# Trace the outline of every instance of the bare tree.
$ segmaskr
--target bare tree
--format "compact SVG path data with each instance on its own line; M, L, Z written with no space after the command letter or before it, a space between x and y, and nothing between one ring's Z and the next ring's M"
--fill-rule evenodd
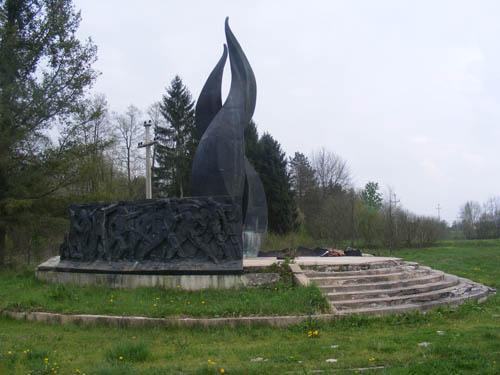
M118 137L120 140L120 147L122 151L121 159L127 174L128 187L130 196L132 195L132 181L137 175L142 166L140 163L142 159L139 151L137 147L139 141L141 141L144 137L144 128L140 121L141 113L137 107L130 105L124 115L116 115L116 120Z
M96 192L103 187L106 177L106 165L110 155L107 154L114 142L114 130L110 121L107 101L104 94L96 94L80 102L70 121L65 121L61 123L59 144L64 145L72 144L79 147L81 152L78 165L79 173L80 177L78 182L73 185L70 189L75 189L81 193Z
M468 201L461 207L460 214L463 229L466 239L472 239L476 235L477 225L481 216L482 212L481 206L478 202L472 201Z
M348 189L351 183L350 172L346 161L336 154L323 148L322 148L317 151L313 152L311 156L312 166L315 171L319 186L323 194L324 198L329 191L342 190Z
M484 206L484 210L488 215L494 224L495 228L495 233L497 238L500 238L500 196L495 196L488 199Z

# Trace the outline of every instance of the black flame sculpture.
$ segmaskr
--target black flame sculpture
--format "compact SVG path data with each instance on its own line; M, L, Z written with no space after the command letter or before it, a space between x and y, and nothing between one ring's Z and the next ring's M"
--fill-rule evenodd
M200 142L195 155L192 171L192 191L194 196L210 196L229 195L242 207L243 250L247 255L256 256L264 237L267 227L267 203L262 183L257 173L245 156L244 143L244 130L252 118L256 102L256 83L254 74L242 49L231 30L226 17L225 28L227 43L224 47L223 54L208 78L199 96L196 107L196 127ZM231 71L231 84L228 96L223 106L221 98L221 86L224 68L229 52Z

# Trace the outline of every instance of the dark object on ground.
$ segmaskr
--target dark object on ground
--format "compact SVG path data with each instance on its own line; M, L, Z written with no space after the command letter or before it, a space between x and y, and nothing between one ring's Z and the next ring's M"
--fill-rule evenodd
M261 252L257 253L259 257L276 257L279 259L289 258L293 258L301 256L323 256L327 251L327 249L321 248L318 247L314 249L310 249L305 247L299 247L295 249L290 249L288 248L280 250Z
M158 199L135 201L107 202L97 202L70 206L69 210L70 230L61 247L61 267L89 268L80 263L98 262L101 266L106 263L110 269L119 268L127 270L145 267L141 264L147 262L151 269L190 270L209 270L220 271L242 269L241 225L240 207L229 197L198 197L178 199Z
M297 250L297 256L323 256L323 254L328 250L323 248L317 247L315 249L311 249L303 247L298 247Z
M354 248L348 247L345 251L345 255L348 256L362 256L362 254L360 250L356 248Z

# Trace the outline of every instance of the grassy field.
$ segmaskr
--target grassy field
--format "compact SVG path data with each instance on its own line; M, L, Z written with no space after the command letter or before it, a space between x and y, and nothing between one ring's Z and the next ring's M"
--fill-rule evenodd
M281 329L261 326L230 328L112 328L103 326L51 325L0 318L0 374L85 374L89 375L118 374L268 374L307 374L322 370L326 373L349 374L500 374L500 299L496 294L482 304L468 304L452 309L441 309L424 315L416 313L378 318L353 316L326 323L311 321ZM500 243L496 241L447 243L430 249L398 251L395 255L496 287L500 287ZM372 368L365 372L361 368Z
M72 313L141 316L156 317L192 316L197 317L230 317L237 316L311 314L329 311L329 306L321 292L316 286L302 287L294 286L286 266L278 267L283 281L256 288L248 288L237 290L219 290L187 291L182 289L142 288L135 290L121 290L92 286L55 285L40 281L34 275L34 269L26 268L17 271L7 270L0 272L0 310L23 311L36 311Z

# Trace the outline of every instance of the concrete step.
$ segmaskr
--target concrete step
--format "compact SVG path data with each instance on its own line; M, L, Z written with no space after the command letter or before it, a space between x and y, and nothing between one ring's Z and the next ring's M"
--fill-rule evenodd
M405 287L399 287L391 289L383 289L363 291L346 292L328 293L327 298L333 302L337 301L354 300L368 299L388 297L409 295L428 292L436 290L448 288L457 285L459 281L457 278L449 278L449 277L437 282Z
M337 310L352 309L375 308L377 307L392 306L414 304L419 304L439 300L443 300L453 296L453 290L456 286L446 288L427 292L408 295L384 297L367 299L362 299L338 301L332 301L331 303Z
M395 273L409 271L413 271L419 269L419 264L415 265L401 265L383 268L351 271L333 271L327 272L311 271L305 272L305 275L310 278L333 277L361 276L372 275L378 275Z
M352 285L367 284L411 279L420 277L431 273L431 269L427 268L418 268L420 269L392 273L388 274L371 275L349 276L332 276L314 277L310 277L310 280L321 286L327 285L331 286Z
M469 284L464 286L462 282L459 285L470 291L467 293L459 293L458 295L453 293L451 297L442 299L425 302L391 306L373 307L345 309L338 311L338 315L349 315L353 314L374 315L386 315L399 313L403 313L411 311L420 311L425 312L436 308L440 306L452 306L461 304L470 300L475 300L482 302L486 299L488 295L495 293L493 289L477 284L471 288Z
M432 270L430 273L421 275L420 276L416 275L414 278L393 280L349 285L344 284L342 285L317 285L324 293L344 293L360 291L369 291L374 290L402 288L417 285L429 284L438 282L444 280L444 272ZM313 283L317 281L312 278Z

